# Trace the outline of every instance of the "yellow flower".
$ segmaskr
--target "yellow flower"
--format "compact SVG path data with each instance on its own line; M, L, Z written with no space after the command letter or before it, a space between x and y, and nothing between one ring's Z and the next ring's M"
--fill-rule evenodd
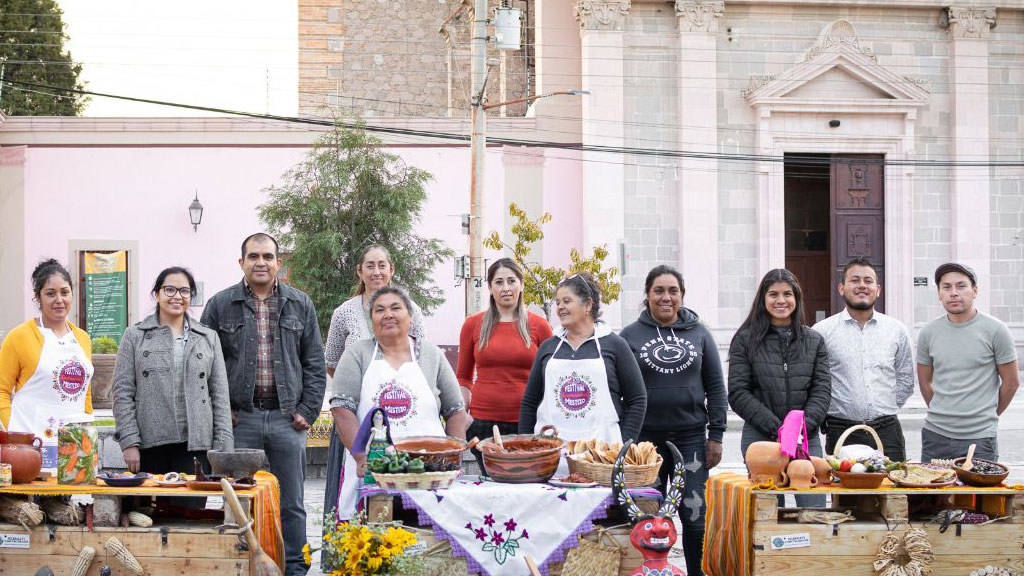
M378 557L372 557L367 560L367 565L371 573L376 573L379 568L381 567L382 563L382 559Z
M304 563L308 565L312 565L312 560L309 543L307 542L303 547L302 551Z

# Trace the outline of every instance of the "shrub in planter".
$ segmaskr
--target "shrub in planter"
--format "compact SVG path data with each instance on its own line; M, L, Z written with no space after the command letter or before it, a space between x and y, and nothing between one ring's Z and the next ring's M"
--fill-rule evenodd
M119 345L115 339L108 337L92 338L92 361L94 368L94 373L91 383L92 404L94 409L107 409L112 408L112 395L113 375Z

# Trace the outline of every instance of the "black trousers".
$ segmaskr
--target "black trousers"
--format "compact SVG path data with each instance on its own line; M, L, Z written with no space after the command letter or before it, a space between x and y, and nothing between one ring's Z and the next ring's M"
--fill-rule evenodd
M194 474L194 458L198 459L203 467L205 473L211 473L211 468L206 455L206 451L189 451L186 443L174 443L144 449L140 449L140 471L156 474L162 474L172 472Z
M829 415L823 427L826 435L825 454L832 454L840 436L850 427L860 424L866 424L874 429L882 443L883 453L892 461L906 461L905 441L902 429L897 416L891 415L864 422L851 421L830 416ZM856 430L844 442L844 446L854 444L862 444L877 447L873 437L864 430Z

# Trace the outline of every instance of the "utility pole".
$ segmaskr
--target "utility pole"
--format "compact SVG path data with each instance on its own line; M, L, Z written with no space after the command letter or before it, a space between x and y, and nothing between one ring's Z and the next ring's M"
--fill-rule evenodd
M485 93L488 72L487 63L487 0L474 0L471 48L471 171L469 232L470 277L466 283L466 316L482 311L484 286L483 227L485 204L484 182L486 142L486 113L484 109Z

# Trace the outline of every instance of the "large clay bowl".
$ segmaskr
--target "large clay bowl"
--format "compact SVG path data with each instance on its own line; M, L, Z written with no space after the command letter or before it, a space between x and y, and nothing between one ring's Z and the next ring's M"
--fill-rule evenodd
M42 461L41 451L33 446L22 444L8 444L0 447L0 463L11 464L12 483L29 483L35 480L41 471Z
M833 470L832 474L837 477L842 488L851 489L878 489L887 476L887 473L865 473L843 472Z
M211 465L212 473L226 475L236 479L251 477L259 470L263 468L267 462L264 450L260 449L251 449L239 448L232 451L209 450L206 454Z
M481 441L478 448L482 455L485 472L490 478L498 482L519 484L524 483L542 483L548 481L556 472L559 462L564 441L560 438L544 435L504 435L500 438L505 449L504 453L491 439Z
M968 471L961 468L967 457L954 459L952 466L957 476L961 482L967 485L975 487L989 487L996 486L1002 483L1008 475L1009 471L1005 465L990 461L973 458L973 463L983 462L997 466L1004 471L1000 474L980 474L974 471Z
M461 469L461 453L467 449L467 443L463 440L454 437L438 436L412 436L393 442L397 450L408 452L410 457L423 459L427 472L440 471L449 471Z

